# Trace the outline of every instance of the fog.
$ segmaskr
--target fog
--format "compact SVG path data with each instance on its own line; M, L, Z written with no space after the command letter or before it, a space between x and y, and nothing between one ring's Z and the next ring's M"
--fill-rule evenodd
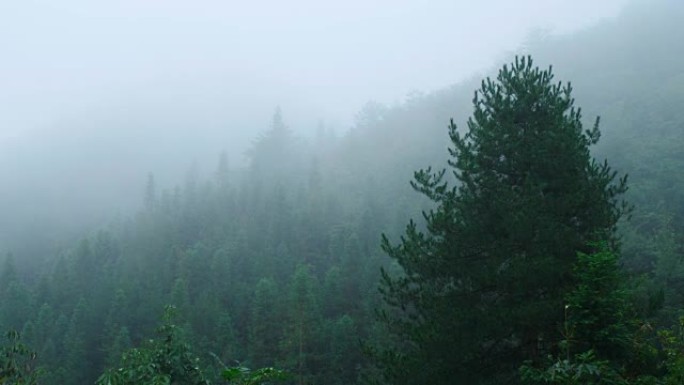
M46 1L5 2L0 10L2 61L2 122L4 138L31 129L63 130L74 119L100 117L105 120L155 107L168 111L179 109L203 115L208 111L226 110L223 125L230 125L228 118L253 118L258 112L266 115L278 104L291 114L325 118L345 125L364 102L370 99L386 102L398 101L410 90L428 91L451 84L490 64L497 55L517 47L532 29L546 29L564 34L615 14L623 1L604 1L598 7L590 1L527 1L514 4L504 1L480 2L477 6L451 1L418 2L412 1L345 2L335 5L304 1L288 2L253 2L244 6L218 1L126 1L103 5L85 1L50 2ZM162 120L158 110L144 114Z
M684 0L350 1L327 4L308 0L237 3L213 0L24 1L0 1L0 332L0 377L9 372L9 382L57 384L254 383L271 375L285 383L343 385L362 383L550 384L569 373L579 382L677 383L684 356L680 317L684 308L684 44Z
M626 1L485 1L476 3L453 1L351 1L331 3L299 0L294 2L152 1L129 0L105 3L74 1L9 1L0 3L0 209L0 239L12 238L20 228L36 232L36 226L59 227L98 223L117 215L126 215L139 205L147 172L154 172L161 186L171 187L180 180L193 161L203 170L212 170L221 150L227 150L231 165L239 167L245 163L244 153L254 138L269 127L274 108L281 107L288 127L303 137L311 136L320 124L342 135L355 124L355 116L370 99L389 106L401 103L412 93L429 93L487 70L499 59L523 45L530 34L569 34L616 15Z

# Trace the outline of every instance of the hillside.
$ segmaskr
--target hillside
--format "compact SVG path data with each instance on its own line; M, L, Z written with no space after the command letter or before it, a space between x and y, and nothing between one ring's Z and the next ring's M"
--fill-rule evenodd
M339 137L322 128L315 138L299 139L287 126L287 111L275 113L271 125L253 143L247 167L232 167L217 153L217 169L206 179L189 172L184 183L173 189L159 189L150 177L143 207L136 215L90 231L80 241L46 256L47 246L34 256L21 253L22 262L9 255L0 266L0 330L19 329L25 342L37 352L38 364L46 370L44 383L62 385L92 383L105 368L117 365L122 352L150 338L166 304L175 305L188 340L211 372L219 371L213 353L225 363L237 362L249 367L277 366L292 372L299 383L356 384L369 370L359 340L380 343L388 338L377 320L376 309L383 305L377 289L382 265L393 273L399 269L379 248L382 232L396 241L411 217L420 223L420 213L431 205L408 185L415 170L432 165L440 169L448 156L447 126L451 117L463 129L472 110L471 101L480 79L475 79L426 95L416 95L396 107L370 104L359 113L354 128ZM635 207L631 220L620 223L623 267L635 278L639 311L655 324L670 327L684 308L684 248L684 150L684 24L684 4L674 1L629 6L618 18L570 36L550 36L530 41L520 54L530 53L541 68L552 64L558 80L571 81L588 128L599 114L603 136L593 155L600 161L607 159L615 170L629 175L628 199ZM42 234L23 234L28 243ZM139 170L142 181L149 170Z

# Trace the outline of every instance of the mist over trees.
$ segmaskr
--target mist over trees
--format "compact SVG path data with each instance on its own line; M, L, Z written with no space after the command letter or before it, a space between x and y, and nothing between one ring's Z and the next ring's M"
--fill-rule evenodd
M67 228L71 218L37 227L23 217L18 228L4 232L6 253L0 256L0 331L17 330L0 342L0 383L91 384L178 381L185 383L255 383L255 378L301 384L403 383L638 384L680 384L684 341L679 330L683 306L684 170L684 53L677 43L684 40L684 7L677 1L630 5L616 18L572 35L532 37L521 51L534 57L506 58L486 82L478 77L429 94L415 94L399 105L366 104L348 131L338 131L321 121L310 136L299 135L284 108L262 117L261 133L253 136L244 164L231 146L205 143L214 167L200 167L182 142L172 144L175 169L140 169L122 201L134 214L107 217L107 221ZM442 177L439 172L448 159L452 166ZM175 308L175 317L163 313L167 304ZM136 368L149 365L157 371L136 372ZM600 131L591 129L600 114ZM68 190L78 197L78 184Z
M597 120L592 130L582 128L580 109L573 105L571 86L556 82L551 71L533 67L532 58L517 58L510 66L504 66L495 79L484 80L473 101L474 111L466 132L462 137L453 122L448 129L451 141L449 166L459 183L453 187L443 179L447 170L434 171L430 168L416 172L413 187L436 203L437 207L425 214L426 230L421 232L411 221L400 244L395 246L384 238L383 249L403 267L404 275L395 278L385 272L381 289L386 302L395 308L383 314L389 329L396 336L398 349L378 354L387 357L385 375L391 383L452 383L455 377L465 383L482 383L482 378L488 378L488 383L510 383L521 363L554 349L556 327L563 322L563 303L575 280L570 273L578 252L589 252L601 242L613 245L617 222L628 207L619 198L627 190L626 177L619 178L606 163L598 163L590 157L589 146L596 144L600 136Z

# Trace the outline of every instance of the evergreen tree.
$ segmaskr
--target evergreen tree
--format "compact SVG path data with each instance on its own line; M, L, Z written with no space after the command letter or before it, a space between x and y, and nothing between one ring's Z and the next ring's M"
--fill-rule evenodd
M111 343L107 348L106 364L110 367L116 365L119 361L123 353L132 347L132 343L130 337L128 329L124 326L122 326L114 338Z
M573 270L577 283L575 289L568 294L566 308L566 321L571 329L572 335L564 337L571 339L575 350L581 352L588 350L593 350L599 358L611 360L623 365L627 362L630 352L631 339L635 331L634 312L629 301L629 293L626 289L625 284L626 280L619 267L617 254L607 250L606 245L599 245L596 252L590 254L578 253L576 265Z
M433 173L430 168L416 172L413 187L436 203L436 208L424 214L427 224L424 232L411 220L400 244L394 246L383 236L383 248L403 269L403 275L393 276L383 271L382 292L389 309L382 316L397 341L396 347L376 352L387 381L398 384L474 384L515 382L517 368L524 359L536 359L557 345L554 337L557 325L563 320L563 299L573 284L572 269L577 251L588 252L589 242L605 239L615 245L615 225L627 206L618 198L626 189L626 178L618 179L606 162L598 164L591 156L588 148L599 140L598 119L591 130L583 130L580 110L575 108L569 84L554 83L552 72L534 67L531 58L516 59L512 66L503 66L495 80L486 79L473 99L474 113L468 121L468 132L462 136L452 121L448 130L452 143L450 164L459 183L454 185L445 180L446 170Z
M291 278L289 289L287 326L281 343L287 363L287 367L291 368L296 374L298 384L310 383L310 379L307 380L307 373L315 373L317 332L320 330L319 311L316 300L317 285L307 265L299 265Z
M25 385L36 385L39 373L36 370L35 362L36 354L23 344L20 340L20 335L15 331L11 331L6 334L7 341L2 340L0 344L0 384Z
M91 372L92 368L87 359L88 353L86 335L84 328L85 320L85 314L87 307L85 300L81 297L72 314L66 333L63 337L64 345L64 368L67 372L68 380L63 383L77 385L82 384L87 382L88 376L93 374Z
M128 350L121 356L121 367L108 370L97 379L96 384L101 385L171 384L208 385L209 383L199 365L200 359L193 354L190 346L183 337L183 330L173 323L174 311L173 307L168 307L165 313L162 325L156 330L159 336L158 340L149 340L141 347ZM121 337L125 339L127 333L123 328Z
M5 295L7 290L11 283L16 281L18 278L14 258L12 254L7 254L3 262L2 270L0 270L0 295Z
M13 256L9 255L5 259L0 277L0 326L4 330L8 329L19 330L27 320L32 307L32 299L28 290L19 278L16 269Z
M341 268L334 266L327 271L323 284L323 293L322 297L326 300L322 303L323 311L323 315L328 318L331 318L343 314L345 302L344 298L343 285L341 274Z
M597 244L595 253L589 254L579 253L573 271L576 281L576 287L566 296L565 314L559 351L556 357L550 357L542 368L535 368L530 361L520 367L522 384L625 384L651 384L654 379L652 374L656 373L656 350L650 343L643 343L643 333L636 319L634 310L629 300L630 292L624 287L627 281L619 266L617 254L608 250L605 244Z
M226 312L225 312L220 315L213 334L216 339L217 356L220 358L221 362L231 365L239 363L242 357L242 353L240 351L232 317Z
M52 308L49 304L45 303L39 308L35 323L35 338L32 345L37 349L39 358L41 364L44 364L54 357L46 352L47 345L50 340L52 331L54 327L55 317Z
M261 134L258 139L254 141L247 153L249 160L250 179L251 183L250 189L251 199L260 198L262 194L266 194L274 188L281 189L300 179L299 170L302 166L302 147L290 128L285 123L281 109L277 108L273 116L270 129Z
M155 179L153 173L148 173L147 180L145 188L144 203L146 210L152 210L155 206L157 202L157 195Z
M248 345L248 355L251 365L257 367L273 365L274 360L279 342L281 338L282 329L278 306L278 288L275 282L271 279L263 278L257 283L252 304L249 328Z
M187 316L190 308L190 302L188 292L188 286L186 280L182 278L176 278L171 294L171 300L174 307L178 309L179 314L183 316Z
M1 295L2 300L0 303L0 326L16 330L20 329L28 319L29 315L32 311L32 300L31 295L25 286L17 280L10 281L6 291Z
M361 352L358 341L354 336L358 336L358 328L354 321L350 316L345 314L337 320L331 325L330 338L330 357L328 362L330 375L328 377L331 384L350 384L355 382L357 378L357 371L362 361Z
M126 342L123 334L125 329L125 338L130 338L126 323L127 315L125 310L127 302L125 292L120 289L115 292L114 298L110 306L104 325L104 339L102 349L105 353L106 364L111 365L117 363L124 349L130 348L118 342Z

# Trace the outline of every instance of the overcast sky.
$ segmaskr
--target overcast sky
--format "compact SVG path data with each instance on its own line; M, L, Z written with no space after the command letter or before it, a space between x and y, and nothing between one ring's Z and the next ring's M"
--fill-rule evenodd
M492 0L472 1L450 0L347 0L343 1L299 0L282 1L176 0L126 0L106 1L80 0L9 0L0 2L0 141L35 129L58 129L96 117L93 121L121 120L121 114L147 112L149 120L166 110L186 110L186 114L208 115L221 110L221 119L241 121L256 117L266 123L276 105L282 106L287 117L309 116L312 121L323 119L347 127L360 107L370 99L392 104L414 90L427 92L449 85L490 66L505 52L518 47L531 30L542 28L563 34L616 14L626 0Z

